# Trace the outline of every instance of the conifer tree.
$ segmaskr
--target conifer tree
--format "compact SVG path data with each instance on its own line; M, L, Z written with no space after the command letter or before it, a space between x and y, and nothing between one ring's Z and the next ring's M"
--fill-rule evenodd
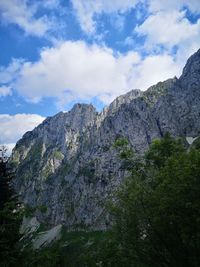
M14 192L12 188L12 181L14 174L10 170L8 161L8 157L6 155L6 150L5 146L1 146L0 149L0 267L6 267L13 266L17 263L19 254L18 246L18 242L20 238L19 229L21 222L21 215L20 206L18 202Z

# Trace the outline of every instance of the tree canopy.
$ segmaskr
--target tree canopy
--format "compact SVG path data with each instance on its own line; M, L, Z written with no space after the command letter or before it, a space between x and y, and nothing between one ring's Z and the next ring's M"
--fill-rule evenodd
M113 208L114 223L113 232L114 242L118 244L116 252L119 256L121 266L168 267L188 266L195 267L200 266L200 165L200 150L196 148L186 149L180 140L174 140L168 133L163 139L154 141L145 156L133 162L130 175L118 193L117 200Z

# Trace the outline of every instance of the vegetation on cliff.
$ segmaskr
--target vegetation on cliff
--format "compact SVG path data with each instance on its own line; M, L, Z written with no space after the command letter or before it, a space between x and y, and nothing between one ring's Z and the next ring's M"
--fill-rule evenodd
M80 266L124 266L147 267L188 266L195 267L200 266L199 254L200 250L200 197L199 193L200 183L200 152L197 140L190 148L184 146L181 140L175 140L167 134L163 139L154 141L145 156L136 156L130 149L128 143L125 139L117 140L114 146L118 149L122 158L122 167L128 169L130 175L126 179L118 191L114 201L110 203L109 208L113 223L111 228L104 232L69 232L63 228L61 239L50 246L35 251L29 246L16 255L16 246L12 246L10 242L16 245L19 224L14 212L7 212L12 218L12 234L15 230L14 240L9 239L9 244L5 248L5 235L10 231L9 224L1 229L1 260L2 266L12 266L16 264L23 266L67 266L71 267ZM1 221L7 209L7 203L1 209ZM6 249L15 251L12 257L5 255Z

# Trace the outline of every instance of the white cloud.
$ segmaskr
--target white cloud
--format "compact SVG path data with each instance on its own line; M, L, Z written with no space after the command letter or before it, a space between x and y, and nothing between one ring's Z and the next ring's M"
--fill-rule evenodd
M133 46L135 43L134 38L131 36L127 36L124 41L123 44L129 47L133 47Z
M180 74L182 65L173 60L173 57L166 54L155 56L149 56L142 60L137 52L130 52L126 55L116 54L110 49L104 46L92 45L87 45L84 41L75 42L67 41L60 44L53 48L47 48L42 51L38 62L23 62L18 72L18 76L14 81L10 81L10 85L13 89L17 90L19 94L28 100L36 103L45 97L52 97L56 98L58 103L63 107L67 104L73 101L90 101L95 97L107 104L119 95L124 93L132 89L137 88L144 90L151 85L158 82Z
M153 3L156 5L151 7L154 11L154 9L157 11L152 14L140 25L135 28L135 30L138 34L146 37L144 45L144 49L146 49L150 52L155 52L159 54L164 49L168 54L172 54L175 60L179 66L183 66L189 56L195 52L196 52L199 47L200 41L200 19L193 23L186 17L186 10L179 11L179 8L184 7L185 1L167 1L162 5L163 1L151 0L151 4ZM189 1L188 0L187 5L196 10L195 6L195 2Z
M166 0L168 1L162 0L114 0L89 0L85 1L79 0L71 0L72 3L81 27L86 33L94 33L96 29L96 25L97 21L96 21L95 17L102 13L111 14L122 14L128 11L132 8L135 8L138 3L143 4L148 4L149 11L154 13L162 11L166 12L170 12L175 10L180 11L184 8L187 7L191 12L196 13L200 12L200 4L199 0ZM122 24L122 16L120 20ZM122 25L119 26L122 27Z
M23 59L12 59L11 62L8 67L2 66L0 66L0 83L7 83L12 80L15 80L18 76L24 61Z
M37 3L43 7L50 9L60 8L60 1L58 0L46 0L43 2Z
M178 10L182 7L183 3L183 2L187 2L183 0L169 0L165 1L159 0L149 0L149 9L151 12L164 11L169 11L177 9Z
M3 85L1 86L0 87L0 97L4 97L12 94L11 87Z
M72 100L80 99L81 100L90 99L96 96L100 99L105 99L106 94L108 97L108 102L112 98L127 90L129 77L131 73L133 65L138 63L140 59L138 54L134 52L131 52L124 56L120 54L114 55L112 50L106 47L102 47L95 45L90 46L83 42L72 42L68 41L61 44L54 48L50 48L43 50L39 61L35 63L28 62L24 62L21 68L18 78L11 84L20 94L30 101L37 102L44 97L55 97L60 100L68 102Z
M3 1L4 0L0 1L0 16L2 20L5 23L10 23L18 25L20 28L24 30L26 34L29 34L38 36L42 36L50 29L51 25L51 24L47 16L43 16L38 18L35 18L35 17L37 10L37 5L35 4L30 5L28 0L7 0ZM54 1L49 2L48 0L49 4L53 4Z
M174 11L168 12L164 12L162 11L150 16L146 19L142 25L138 26L136 30L139 34L148 36L147 37L146 43L148 47L153 47L156 45L163 45L167 48L171 48L176 45L185 44L183 43L189 41L192 43L200 41L200 20L197 21L197 23L193 24L185 17L185 12Z
M161 0L149 0L149 8L151 12L164 11L171 11L177 9L175 10L180 10L185 7L189 8L192 12L196 13L200 11L200 5L199 0L169 0L165 1Z
M188 0L186 1L187 0L184 1L185 3L192 12L196 13L200 12L200 4L199 0Z
M0 114L0 144L14 144L22 137L24 133L31 130L44 120L44 117L41 116L36 114L20 114L12 115L4 114Z
M133 71L130 83L131 84L133 85L133 88L137 88L142 89L144 90L160 81L164 81L169 78L171 78L175 76L179 76L181 74L182 66L182 65L177 64L177 63L173 58L172 56L165 54L161 55L154 55L146 57L142 62L133 69ZM182 62L183 65L186 62Z
M77 17L80 23L81 28L86 32L89 33L93 33L95 32L96 24L94 17L96 15L103 13L108 13L108 14L120 12L121 14L124 13L130 9L135 7L137 3L141 1L142 0L108 0L89 0L85 1L79 0L71 0L72 3L77 15ZM121 24L122 20L120 20Z

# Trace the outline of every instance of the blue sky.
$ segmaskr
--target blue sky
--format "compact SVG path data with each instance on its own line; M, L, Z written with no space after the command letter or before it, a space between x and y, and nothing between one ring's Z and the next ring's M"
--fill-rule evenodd
M158 82L174 76L180 76L183 67L188 57L200 47L200 4L199 0L73 0L0 0L0 40L1 44L0 65L0 143L7 144L10 149L15 143L27 130L31 130L46 117L53 115L61 110L67 111L77 102L93 103L98 110L109 104L114 98L135 88L145 90L150 86Z

